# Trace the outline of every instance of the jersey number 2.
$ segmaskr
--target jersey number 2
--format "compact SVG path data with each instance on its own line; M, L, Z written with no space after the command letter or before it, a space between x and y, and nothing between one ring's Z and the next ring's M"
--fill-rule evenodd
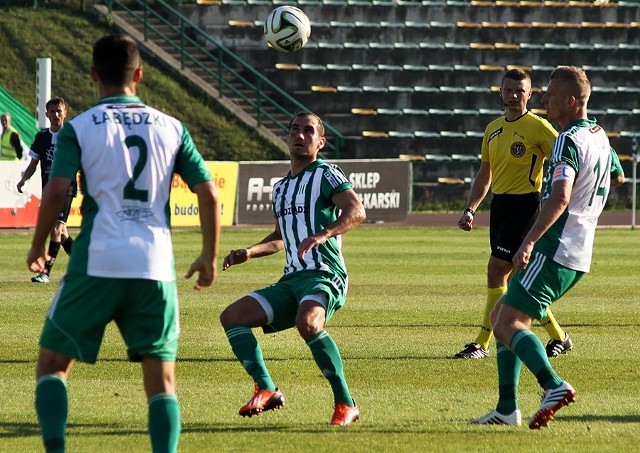
M146 143L142 137L135 135L127 137L124 142L128 148L138 148L139 153L137 161L134 166L132 178L128 181L123 190L123 197L126 199L139 200L137 201L148 202L148 190L136 189L136 181L142 172L147 162L147 152L148 152Z

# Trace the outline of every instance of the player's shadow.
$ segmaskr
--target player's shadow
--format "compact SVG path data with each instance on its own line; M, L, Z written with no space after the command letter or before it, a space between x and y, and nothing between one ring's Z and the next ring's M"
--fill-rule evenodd
M563 420L586 423L593 422L626 423L632 423L636 424L640 422L640 414L628 415L611 415L589 414L581 415L566 416L562 415L556 419L559 421Z
M10 422L2 421L3 432L0 432L0 438L15 438L35 436L40 436L39 427L37 423L26 423Z
M36 359L35 358L33 359L0 359L0 364L19 364L32 363L36 363Z
M110 436L142 435L146 436L149 434L145 426L138 429L132 429L128 427L124 429L112 424L100 424L92 423L88 424L69 423L67 426L67 435L72 436L95 436L96 434ZM1 422L4 432L0 432L0 439L5 438L40 437L40 432L39 425L34 423Z

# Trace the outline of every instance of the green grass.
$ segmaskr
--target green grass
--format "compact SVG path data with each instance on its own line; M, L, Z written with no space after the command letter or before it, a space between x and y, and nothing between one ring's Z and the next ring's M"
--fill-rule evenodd
M249 419L239 417L236 410L249 399L253 384L234 358L217 319L222 308L239 297L280 277L283 255L259 259L222 273L214 287L201 292L192 291L192 282L179 278L182 331L178 368L178 388L182 412L181 452L226 451L404 451L635 451L640 440L640 401L637 394L640 363L637 337L640 321L637 253L640 243L637 231L617 229L598 230L592 272L553 308L557 318L572 336L576 350L551 362L559 373L577 388L577 402L561 411L548 429L537 431L521 428L472 426L467 421L492 409L498 397L495 358L478 361L454 361L450 357L475 336L484 300L485 272L488 255L488 232L484 228L467 235L455 229L363 226L344 236L345 255L350 272L350 294L346 307L333 318L328 328L341 349L351 389L363 413L356 425L337 429L327 424L332 412L331 390L312 360L308 349L293 330L269 336L258 334L271 373L288 398L285 409ZM0 451L39 452L41 445L33 407L34 373L38 338L43 318L68 259L60 256L50 285L32 285L23 260L31 237L26 233L1 234L0 261L0 361L3 371L0 380ZM123 346L115 328L109 328L97 365L76 364L69 383L70 411L67 443L70 451L148 451L145 403L138 364L127 363ZM178 274L183 274L198 250L198 231L177 231L174 236ZM539 389L530 372L523 370L519 401L524 417L533 414L539 403ZM222 238L222 251L256 242L268 232L263 229L226 229ZM533 330L546 342L546 333L537 325Z

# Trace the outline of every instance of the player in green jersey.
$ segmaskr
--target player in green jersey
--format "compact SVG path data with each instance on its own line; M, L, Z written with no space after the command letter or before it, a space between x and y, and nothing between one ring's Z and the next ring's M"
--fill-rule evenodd
M126 345L129 360L140 362L148 405L148 426L153 452L176 452L180 433L180 410L176 394L175 363L179 332L179 317L169 209L170 191L174 173L179 174L197 196L202 232L202 249L185 276L198 275L196 288L210 286L215 279L220 217L216 188L186 128L176 119L143 103L135 92L143 73L138 47L133 39L120 35L107 35L94 43L91 76L97 84L100 102L66 123L58 134L49 182L45 188L27 264L32 272L42 273L48 258L44 244L79 169L84 193L81 231L75 240L67 271L47 314L40 341L35 398L35 405L45 449L51 453L64 451L68 409L67 380L75 360L95 364L106 326L112 321L116 323Z
M288 145L290 154L291 172L274 185L272 201L275 220L275 230L258 243L246 248L233 250L224 259L223 270L253 258L265 256L284 250L287 256L284 274L278 282L268 287L255 291L228 306L219 317L235 355L255 382L255 391L251 400L239 410L241 416L250 416L284 406L284 396L274 383L263 359L261 348L251 328L262 328L264 332L274 332L295 327L310 349L316 363L333 389L335 408L330 424L344 425L354 422L359 418L359 410L349 391L343 371L343 363L338 348L324 327L334 312L344 305L349 281L341 251L341 236L366 219L364 207L341 169L318 158L318 153L325 143L324 128L320 118L308 111L295 114L289 125Z
M491 317L497 343L497 361L499 388L499 397L496 409L471 422L482 424L521 425L521 414L518 406L517 393L522 363L530 370L544 391L541 405L528 423L533 430L548 425L557 411L575 400L576 390L555 372L548 359L543 344L530 329L532 320L542 318L548 307L573 287L590 269L594 239L597 222L607 200L612 179L618 180L622 169L616 169L615 151L611 148L606 133L594 120L587 117L587 105L591 90L590 81L580 68L566 66L555 69L551 75L547 91L542 100L550 120L558 123L562 129L554 143L541 211L513 258L516 271L509 284L508 290L494 308Z

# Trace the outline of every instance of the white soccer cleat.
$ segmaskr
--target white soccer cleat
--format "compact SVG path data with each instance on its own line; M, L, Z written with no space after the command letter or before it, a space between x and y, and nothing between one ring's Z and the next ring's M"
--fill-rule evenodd
M522 422L521 411L517 409L509 414L505 415L500 413L495 410L492 411L487 414L476 419L471 420L470 424L497 425L505 425L520 426Z
M554 389L546 390L543 395L542 401L539 409L531 418L529 424L529 429L539 429L548 426L557 411L563 407L575 401L576 391L568 382L563 381L561 385Z

